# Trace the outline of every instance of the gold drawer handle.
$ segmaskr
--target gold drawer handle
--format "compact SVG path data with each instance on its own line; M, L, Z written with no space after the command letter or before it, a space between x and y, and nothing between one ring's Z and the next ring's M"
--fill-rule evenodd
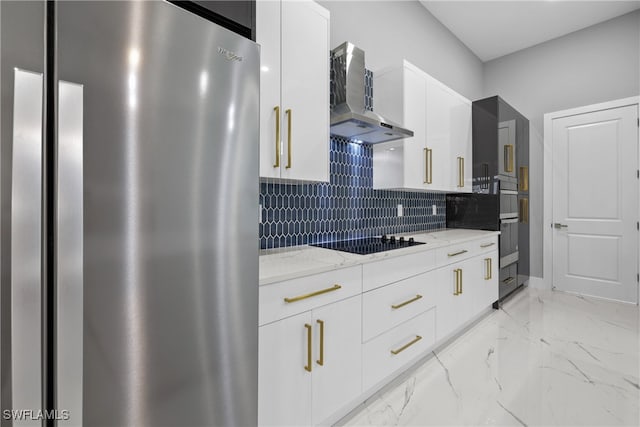
M423 296L418 294L413 298L409 300L399 304L390 306L393 309L398 309L416 301L417 301L424 297Z
M492 259L490 258L486 258L485 261L487 272L487 273L485 276L485 280L490 280L492 277Z
M508 278L502 281L504 282L502 283L509 284L516 280L515 279L514 277L510 277Z
M309 372L313 371L312 370L312 329L311 325L305 323L305 327L307 331L307 365L304 366L304 369Z
M285 303L291 303L310 298L316 296L331 292L338 290L342 288L342 286L338 284L333 285L335 286L329 288L317 291L311 293L290 298L284 298Z
M484 248L489 247L495 245L495 242L493 242L491 243L483 244L479 247Z
M422 339L422 337L418 335L416 335L415 339L396 350L391 350L392 355L396 355L400 353L416 343Z
M448 257L452 257L463 254L469 252L466 250L461 250L461 251L453 253L449 253L448 256Z
M275 168L280 168L280 109L279 105L274 107L275 115L275 122L276 120L275 127L276 136L275 143L275 148L276 160L273 166Z
M320 329L320 343L319 354L320 352L319 358L316 362L318 365L323 366L324 362L324 321L320 320L317 320L318 325L319 323Z

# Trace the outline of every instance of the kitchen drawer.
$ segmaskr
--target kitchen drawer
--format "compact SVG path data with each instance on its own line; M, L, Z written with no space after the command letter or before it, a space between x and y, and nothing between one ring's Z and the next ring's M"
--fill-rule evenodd
M385 333L363 345L363 390L368 390L395 372L404 367L409 363L424 355L435 343L435 315L436 307L429 310Z
M485 253L493 251L498 249L498 236L494 235L487 238L479 240L473 241L473 245L477 246L477 253Z
M437 277L436 272L428 272L368 292L363 295L363 343L386 331L410 319L436 305Z
M263 286L259 287L259 324L262 325L324 305L362 293L362 266L351 267ZM288 303L285 299L289 299Z
M427 250L422 252L412 254L393 258L363 265L363 290L364 292L423 273L436 267L436 261L435 250Z
M480 246L479 241L470 241L453 245L437 249L437 265L442 266L470 258L480 253Z

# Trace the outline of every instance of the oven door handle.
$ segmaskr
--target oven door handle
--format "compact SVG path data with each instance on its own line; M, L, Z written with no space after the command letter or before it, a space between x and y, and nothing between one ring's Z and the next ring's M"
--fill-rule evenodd
M501 219L500 222L502 224L507 224L516 223L518 222L518 218L517 217L515 218L505 219Z

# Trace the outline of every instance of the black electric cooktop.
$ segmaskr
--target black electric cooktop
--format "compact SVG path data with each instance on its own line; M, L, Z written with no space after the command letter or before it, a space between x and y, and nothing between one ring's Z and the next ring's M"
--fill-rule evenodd
M311 244L312 246L336 250L363 255L375 253L390 250L397 249L424 244L423 242L417 242L412 238L406 239L403 237L397 238L394 236L384 236L380 237L374 237L340 241L323 243Z

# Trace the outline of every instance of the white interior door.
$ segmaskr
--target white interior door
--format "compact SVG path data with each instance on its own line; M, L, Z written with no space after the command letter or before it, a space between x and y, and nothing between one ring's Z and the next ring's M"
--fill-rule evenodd
M553 286L559 290L629 302L637 302L638 244L638 180L637 176L638 162L638 113L637 104L556 118L552 122L553 174Z

